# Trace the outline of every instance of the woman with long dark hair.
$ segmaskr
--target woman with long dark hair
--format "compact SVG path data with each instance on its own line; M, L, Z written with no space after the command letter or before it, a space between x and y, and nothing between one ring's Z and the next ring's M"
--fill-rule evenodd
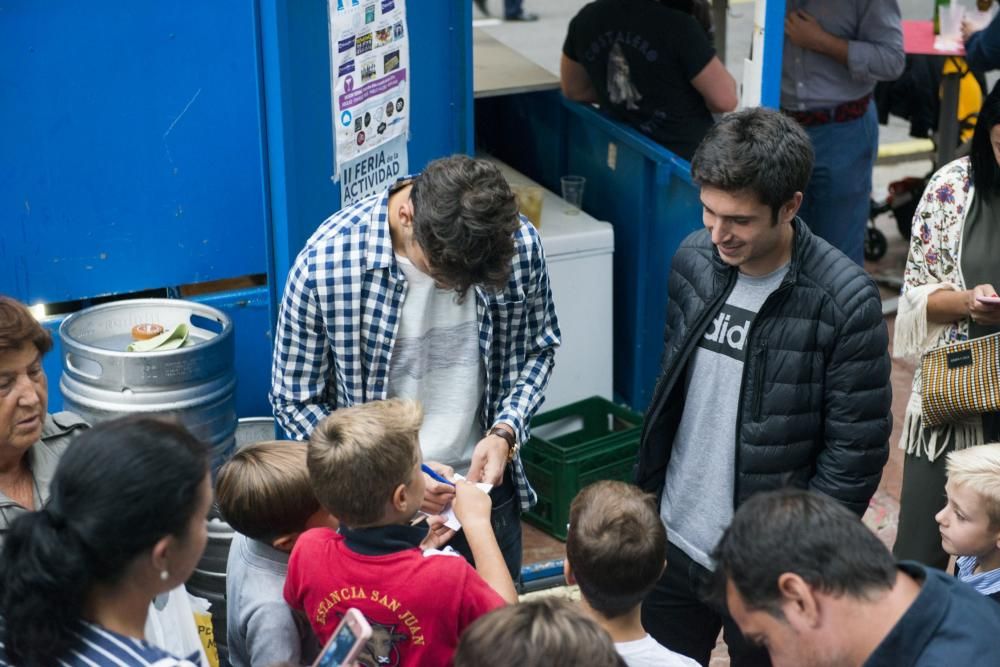
M143 634L148 609L153 598L180 585L190 576L207 542L206 518L213 499L206 447L177 423L139 416L103 423L80 435L64 455L51 482L49 502L43 509L15 518L0 554L0 665L31 667L46 665L190 665L145 642Z
M970 155L956 160L939 169L930 180L916 210L895 329L894 356L918 361L927 350L1000 332L1000 306L981 302L980 297L993 298L1000 287L1000 87L995 87L983 103L973 135ZM948 562L934 516L945 504L945 453L1000 439L1000 414L990 413L931 428L921 420L922 379L918 362L899 444L905 451L899 527L894 554L900 560L917 560L944 570Z

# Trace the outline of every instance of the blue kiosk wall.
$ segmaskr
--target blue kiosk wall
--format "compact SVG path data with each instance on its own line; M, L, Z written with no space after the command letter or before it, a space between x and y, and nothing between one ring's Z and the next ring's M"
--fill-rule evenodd
M237 406L240 416L267 414L272 324L289 265L312 230L339 207L340 189L333 182L326 0L232 0L213 2L136 3L123 0L89 2L13 0L4 4L0 32L0 75L5 94L0 109L0 292L32 304L75 301L265 273L267 285L195 297L227 312L236 321L238 390ZM416 171L434 157L471 150L471 8L465 0L411 4L408 14L411 60L411 136L408 149L411 170ZM58 409L59 350L47 356L51 409ZM57 330L59 317L45 323Z

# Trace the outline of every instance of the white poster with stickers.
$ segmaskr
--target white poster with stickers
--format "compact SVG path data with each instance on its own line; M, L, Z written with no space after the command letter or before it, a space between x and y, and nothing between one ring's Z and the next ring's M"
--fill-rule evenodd
M342 188L342 204L350 203L380 190L393 180L392 176L406 173L406 138L409 126L409 60L405 0L328 0L332 108L334 143L334 181L342 180L345 175L358 176L361 170L366 178L352 178L352 188Z

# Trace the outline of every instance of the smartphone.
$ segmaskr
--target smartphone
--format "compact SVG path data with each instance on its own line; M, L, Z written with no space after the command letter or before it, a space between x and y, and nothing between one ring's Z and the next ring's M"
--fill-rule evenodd
M991 305L1000 305L1000 296L977 296L976 300L980 303Z
M350 608L346 613L315 661L312 667L353 667L354 663L372 634L372 628L362 614L355 608Z

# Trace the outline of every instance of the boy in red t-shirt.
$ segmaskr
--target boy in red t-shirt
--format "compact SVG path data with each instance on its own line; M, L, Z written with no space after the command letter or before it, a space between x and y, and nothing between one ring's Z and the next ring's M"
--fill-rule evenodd
M518 598L490 524L491 498L469 482L457 481L453 506L464 530L476 564L475 571L458 553L422 547L441 544L447 534L412 523L424 499L425 484L418 435L423 416L421 407L412 401L386 400L335 410L316 427L309 440L308 467L317 498L341 523L340 534L322 527L301 534L291 554L284 594L291 608L304 610L321 642L326 642L348 608L358 608L372 626L373 634L361 656L361 663L389 667L400 665L449 665L461 632L479 616Z

